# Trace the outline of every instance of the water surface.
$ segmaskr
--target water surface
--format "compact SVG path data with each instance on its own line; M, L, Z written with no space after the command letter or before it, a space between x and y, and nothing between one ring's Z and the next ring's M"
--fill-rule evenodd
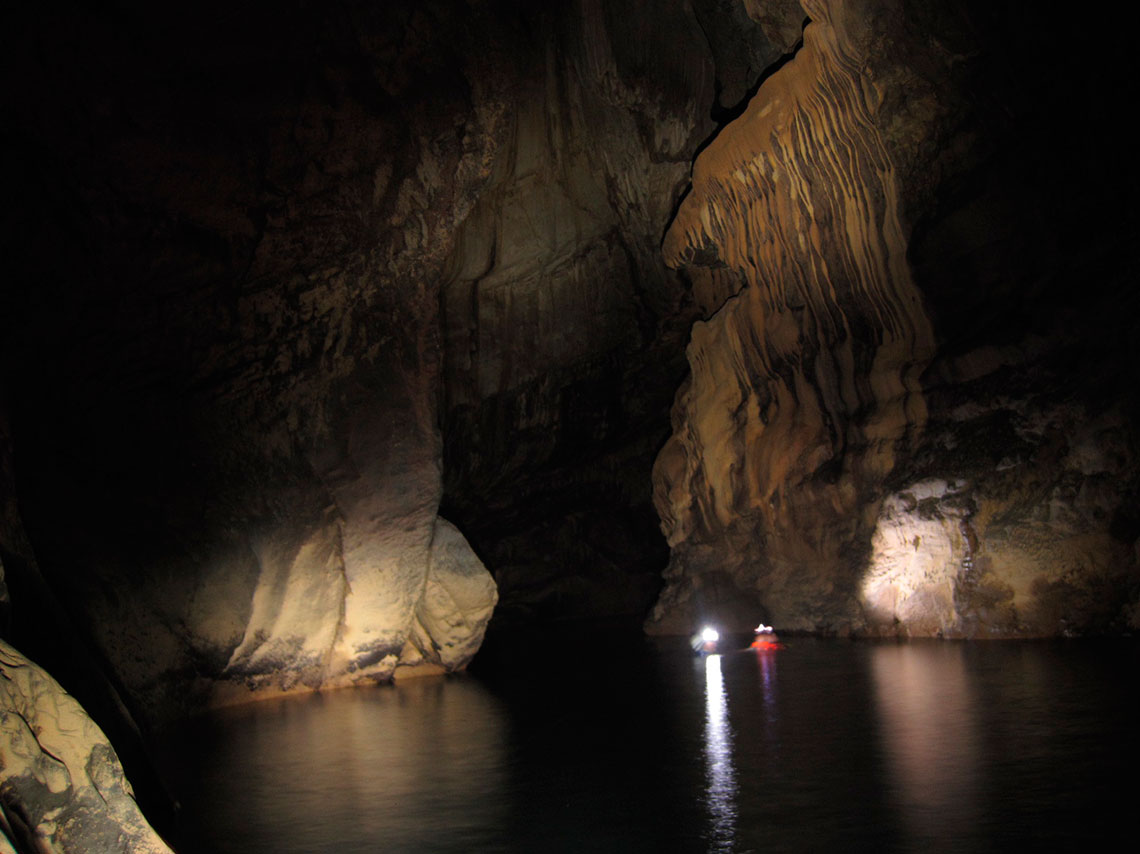
M1131 833L1135 790L1130 780L1140 757L1135 734L1138 647L1133 642L1001 643L858 643L797 639L775 653L736 649L719 656L694 658L683 644L565 637L538 639L492 651L464 676L412 680L390 687L270 701L224 711L172 735L168 770L183 807L174 846L185 854L300 854L306 852L567 852L996 851L1016 845L1038 850L1072 850L1109 843L1116 831Z

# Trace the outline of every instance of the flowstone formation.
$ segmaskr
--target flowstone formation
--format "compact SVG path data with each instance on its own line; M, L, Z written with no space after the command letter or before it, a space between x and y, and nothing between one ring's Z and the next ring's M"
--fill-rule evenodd
M1128 317L1111 314L1129 303L1125 190L1100 160L1068 158L1062 175L1045 167L1107 121L1110 111L1098 85L1114 77L1111 63L1062 77L1049 63L1064 39L1047 23L1008 18L1002 10L965 2L930 11L906 2L823 0L801 4L811 19L800 51L761 86L744 112L696 158L691 189L665 239L666 258L689 276L705 318L695 325L688 351L690 376L674 401L672 436L655 463L655 498L672 551L667 585L647 625L653 631L683 631L701 617L744 628L757 620L809 631L979 637L1119 632L1137 628L1138 576L1136 355ZM1056 97L1074 110L1061 128L1047 116Z

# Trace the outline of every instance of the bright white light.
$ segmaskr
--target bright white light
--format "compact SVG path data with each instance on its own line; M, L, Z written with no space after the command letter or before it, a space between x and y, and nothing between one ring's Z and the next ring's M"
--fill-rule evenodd
M705 627L701 633L702 640L706 642L716 642L719 638L719 633L713 627Z

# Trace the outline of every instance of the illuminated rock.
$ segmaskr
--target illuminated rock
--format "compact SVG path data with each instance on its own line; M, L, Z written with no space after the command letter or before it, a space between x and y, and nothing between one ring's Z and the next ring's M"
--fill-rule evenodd
M867 492L892 471L898 451L920 431L927 415L918 377L933 352L932 331L909 270L896 174L875 117L880 98L866 76L871 33L860 4L807 4L812 20L797 56L765 82L740 118L725 128L695 161L692 187L665 239L666 259L688 272L707 319L695 325L688 351L691 374L673 406L674 434L656 461L655 498L673 553L668 588L650 622L660 628L693 619L692 611L766 607L770 621L781 627L845 629L859 618L854 586L861 562L857 544L868 534ZM723 580L713 587L706 582L713 573Z
M1111 634L1136 630L1136 522L1128 498L1140 472L1140 455L1126 415L1114 407L1089 409L1088 405L1044 387L1028 398L1016 395L1034 366L973 358L974 372L959 362L959 385L931 392L932 413L922 450L910 464L912 472L953 471L955 481L923 480L910 484L883 501L862 589L869 631L884 634L990 637Z
M412 637L418 655L428 662L440 665L447 670L453 670L466 665L478 650L486 627L498 598L498 593L493 580L458 529L446 520L437 518L431 546L431 558L421 597L416 609L416 619Z
M959 576L972 571L975 544L971 545L969 529L963 521L969 512L969 505L962 493L962 485L936 481L915 484L906 492L889 496L883 501L873 538L869 567L862 584L862 597L869 623L884 632L897 631L919 635L949 635L955 633L959 623L957 601Z
M675 397L672 436L655 462L655 501L672 550L665 589L647 625L653 631L686 632L710 616L741 630L757 617L786 629L973 637L1126 632L1137 623L1140 527L1134 507L1140 476L1135 428L1136 335L1118 321L1130 274L1124 273L1133 203L1109 165L1133 160L1115 141L1107 99L1114 66L1093 64L1072 75L1049 71L1064 34L1050 22L1014 22L959 3L927 9L886 0L823 0L801 4L811 21L798 54L766 79L744 111L703 150L694 163L692 186L664 240L666 258L689 276L705 318L694 326L688 352L690 376ZM1106 139L1114 155L1071 156L1084 139ZM1080 120L1056 121L1049 105L1064 100L1080 113Z
M0 851L45 851L75 854L91 852L136 852L140 854L171 852L139 812L132 789L108 740L80 706L49 675L2 640L0 643Z
M252 610L241 641L221 674L223 684L215 688L225 700L240 699L249 691L272 692L340 685L365 680L385 680L392 676L397 666L412 667L428 662L447 672L463 668L477 651L498 597L494 581L456 527L436 516L428 543L401 546L390 537L377 537L372 546L347 559L341 533L343 521L330 524L287 553L274 555L269 548L262 554Z

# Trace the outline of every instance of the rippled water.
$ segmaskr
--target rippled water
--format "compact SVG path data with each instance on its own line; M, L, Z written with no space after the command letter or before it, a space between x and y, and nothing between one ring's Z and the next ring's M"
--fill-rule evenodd
M1132 834L1135 797L1138 649L1134 642L872 644L795 639L778 652L735 651L700 659L682 644L544 638L480 659L474 673L455 678L412 680L393 687L267 702L229 710L172 736L169 774L183 804L176 849L181 852L572 852L922 851L1077 850L1108 843L1116 830Z

